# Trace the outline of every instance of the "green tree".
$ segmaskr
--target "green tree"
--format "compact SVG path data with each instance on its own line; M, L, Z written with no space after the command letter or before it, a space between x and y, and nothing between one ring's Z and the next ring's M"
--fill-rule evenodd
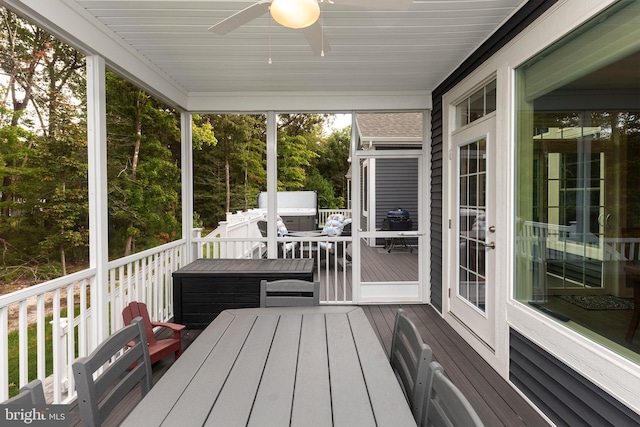
M40 183L40 198L36 199L37 212L43 226L48 232L44 233L40 246L44 255L54 252L58 253L63 275L67 275L67 253L86 248L88 244L88 204L86 127L83 122L77 124L77 115L67 110L68 116L64 115L65 108L59 105L56 114L58 119L49 128L49 135L43 139L44 143L34 158L34 162L41 172L37 178ZM87 258L87 251L82 251L74 261L78 261Z
M47 54L43 56L43 72L46 76L46 83L41 90L46 96L36 102L37 110L42 110L46 113L47 121L40 124L44 134L43 143L39 150L36 160L41 172L40 180L42 185L39 210L48 233L44 233L40 246L46 256L52 251L58 253L63 276L67 274L67 253L88 246L88 211L86 127L85 112L79 107L77 98L84 99L86 83L84 75L85 59L79 52L52 37ZM37 116L41 119L46 115L38 112ZM73 98L67 94L73 92Z
M298 191L306 189L308 172L313 166L312 161L318 157L317 146L321 143L323 126L327 119L327 115L313 114L284 114L278 116L278 173L278 191Z
M30 211L25 204L25 199L20 194L28 192L24 181L17 180L20 176L24 177L29 175L38 176L38 170L34 167L23 165L24 160L33 154L34 143L37 138L34 133L19 125L11 125L13 115L21 116L22 112L13 113L2 107L2 115L4 122L0 123L0 175L4 177L0 191L3 196L0 202L0 208L2 212L0 219L0 239L2 254L0 260L3 272L2 277L17 278L26 273L32 263L33 255L31 248L37 244L37 234L31 233L24 229L24 218Z
M176 111L158 102L136 86L112 72L107 72L107 132L108 154L108 181L110 228L110 250L113 256L125 255L180 237L180 174L178 164L179 159L174 158L172 147L180 144L179 116Z
M34 103L38 95L36 83L41 76L41 66L50 42L51 38L47 33L21 19L11 12L4 8L0 8L2 47L0 51L0 66L7 79L3 92L3 111L2 122L3 126L19 127L34 132L33 124L25 114L28 106ZM4 156L4 165L2 177L2 191L0 201L3 208L1 213L3 221L9 218L12 203L16 200L15 194L22 168L27 167L28 153L35 142L35 138L23 139L13 139L14 154Z
M67 251L85 247L87 242L86 205L86 127L81 107L84 97L84 59L81 54L3 8L0 11L0 44L0 67L7 78L2 94L3 103L0 112L0 133L4 142L1 150L0 173L2 178L0 228L5 248L11 248L2 261L9 263L14 271L27 270L39 279L40 266L49 262L49 255L54 252L59 256L62 273L66 274Z
M321 175L317 169L310 169L307 175L307 183L305 188L306 190L315 191L318 195L318 203L320 208L337 208L341 207L341 201L336 199L335 190L331 184L331 182Z
M195 209L200 215L206 227L213 228L225 217L225 212L248 209L255 206L255 197L266 181L265 160L265 152L266 148L264 132L265 127L264 116L246 115L210 115L202 117L207 117L213 128L217 143L205 146L194 152L194 199Z
M344 208L347 196L346 181L346 175L349 169L350 143L350 137L351 131L350 126L340 130L336 130L324 141L318 145L318 156L313 163L313 167L321 177L328 181L329 187L333 189L332 197L319 189L313 188L308 188L316 190L329 201L329 206L333 208Z

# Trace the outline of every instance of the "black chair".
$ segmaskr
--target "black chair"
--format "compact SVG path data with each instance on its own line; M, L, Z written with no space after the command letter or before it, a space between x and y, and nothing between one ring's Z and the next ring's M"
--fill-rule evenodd
M348 250L350 243L344 242L336 243L336 255L337 259L344 257L346 251L346 257L347 261L351 261L351 256ZM352 236L352 223L350 222L345 224L342 230L341 236Z
M114 333L101 344L88 356L77 359L73 364L73 372L76 384L81 421L83 426L100 426L114 409L138 383L141 388L141 397L145 396L152 387L152 373L148 346L142 317L136 317L131 324ZM104 367L95 379L94 374Z
M36 405L46 405L43 384L39 379L35 379L22 387L17 395L3 402L3 404L14 404L27 406Z
M345 257L347 262L351 261L351 257L349 250L350 243L346 241L333 242L331 241L332 237L328 237L326 242L321 242L319 250L319 259L323 261L329 258L329 267L335 267L336 263ZM343 226L340 236L351 236L352 231L351 221Z
M428 381L429 385L428 390L427 397L424 402L423 421L420 425L422 427L484 427L482 422L472 406L461 391L445 376L442 366L438 362L432 361L429 366Z
M278 258L285 258L285 252L288 256L286 257L291 257L290 254L294 245L293 243L287 245L287 243L283 243L278 245ZM257 225L262 237L266 238L268 233L267 229L268 225L267 221L261 220L257 221ZM266 250L262 258L267 258L267 252ZM266 248L266 243L265 246Z
M315 306L319 305L319 282L314 282L292 279L286 280L279 280L268 282L262 279L260 290L260 307L266 307L310 306Z
M267 221L261 220L259 221L257 221L257 225L260 232L263 238L266 238L267 236Z
M390 354L390 362L402 386L417 424L420 425L423 419L424 403L427 394L428 382L428 368L432 358L432 350L422 339L419 332L414 324L408 317L403 309L399 309L396 316Z

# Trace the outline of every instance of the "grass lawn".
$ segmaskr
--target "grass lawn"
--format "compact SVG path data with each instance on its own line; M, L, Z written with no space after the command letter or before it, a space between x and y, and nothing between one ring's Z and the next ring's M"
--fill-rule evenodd
M10 397L16 395L19 391L19 331L13 331L8 334L8 364L9 371L8 376ZM28 380L31 381L37 377L37 327L35 323L28 327ZM53 315L45 318L45 355L46 376L53 374L53 355L52 326ZM67 310L65 308L60 311L60 317L66 317ZM76 332L76 351L77 349L77 330ZM75 310L79 313L79 305Z

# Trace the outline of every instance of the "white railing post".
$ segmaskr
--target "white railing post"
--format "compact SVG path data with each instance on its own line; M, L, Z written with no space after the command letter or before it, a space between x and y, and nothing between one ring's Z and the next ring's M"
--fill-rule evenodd
M196 239L201 239L202 228L194 228L192 231L192 235L195 240L194 240L192 249L193 257L192 255L192 260L199 259L197 258L202 258L203 252L202 244Z
M52 331L58 331L58 333L52 335L52 340L57 340L58 356L58 361L56 366L54 369L59 372L58 379L61 389L58 391L61 392L69 389L68 384L69 375L68 372L68 365L67 361L69 357L68 350L68 325L69 327L68 317L59 317L56 326L56 320L52 320L49 322L52 326ZM57 348L55 344L53 348Z

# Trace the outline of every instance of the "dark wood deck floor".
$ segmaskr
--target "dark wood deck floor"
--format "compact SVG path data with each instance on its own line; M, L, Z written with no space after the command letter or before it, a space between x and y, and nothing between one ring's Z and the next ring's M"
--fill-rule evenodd
M393 325L397 309L402 307L416 324L424 340L432 347L435 359L442 364L448 377L463 391L487 427L496 427L505 426L510 427L527 426L531 427L548 426L547 422L506 382L450 327L430 305L368 305L362 307L388 355L390 350ZM132 392L121 404L104 425L118 425L139 401L139 392ZM163 375L173 362L173 357L169 357L153 366L154 384ZM183 348L188 348L201 331L191 330L183 335ZM80 425L77 406L73 404L70 413L72 426Z
M369 305L363 307L387 354L390 350L392 333L397 308L403 308L416 325L426 343L431 346L435 358L444 368L447 375L465 395L476 410L486 427L546 426L550 424L522 398L520 394L492 369L442 318L431 305Z

